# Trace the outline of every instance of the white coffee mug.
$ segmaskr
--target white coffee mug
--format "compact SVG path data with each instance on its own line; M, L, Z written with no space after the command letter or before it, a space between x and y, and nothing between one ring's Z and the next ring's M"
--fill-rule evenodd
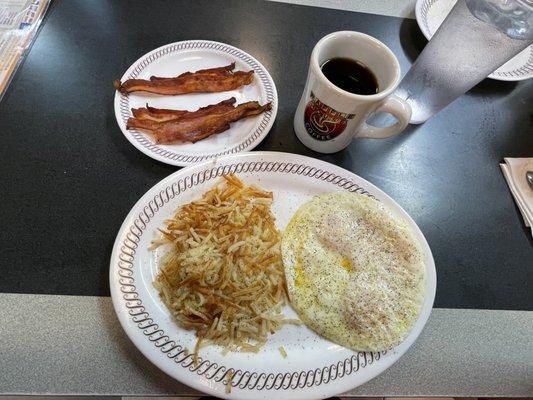
M389 48L377 39L362 33L350 31L342 31L332 33L324 37L315 45L311 56L306 85L294 117L294 127L296 135L303 144L316 151L324 153L338 152L348 146L354 138L385 138L398 134L408 125L411 114L411 108L405 101L391 94L396 88L400 79L400 68L398 60ZM321 67L326 61L339 57L352 59L362 63L371 70L377 79L378 89L377 94L367 95L353 94L338 87L331 83L322 72ZM375 127L366 123L369 115L376 112L385 112L393 114L398 121L393 125L388 127Z

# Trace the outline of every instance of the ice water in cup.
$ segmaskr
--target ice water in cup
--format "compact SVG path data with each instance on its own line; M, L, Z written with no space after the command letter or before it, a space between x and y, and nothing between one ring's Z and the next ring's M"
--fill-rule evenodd
M533 0L458 0L456 4L401 82L395 94L408 102L412 109L411 123L418 124L424 122L462 94L466 92L503 64L528 46L533 42Z

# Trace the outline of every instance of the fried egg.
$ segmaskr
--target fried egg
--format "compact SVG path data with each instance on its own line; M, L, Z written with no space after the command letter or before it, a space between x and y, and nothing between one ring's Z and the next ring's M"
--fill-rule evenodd
M356 351L380 351L388 349L400 343L412 328L419 315L424 296L425 280L425 268L420 245L405 221L393 215L391 211L378 201L370 197L352 193L336 193L317 196L300 207L290 221L282 236L282 255L290 301L296 311L307 326L331 341Z

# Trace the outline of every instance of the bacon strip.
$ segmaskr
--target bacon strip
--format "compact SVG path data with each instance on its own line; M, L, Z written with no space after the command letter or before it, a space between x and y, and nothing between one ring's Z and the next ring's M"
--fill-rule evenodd
M193 118L215 112L219 110L228 111L232 109L233 105L237 100L233 97L215 104L200 108L196 111L192 112L184 110L160 109L148 106L141 108L132 108L132 115L137 119L154 121L158 122L162 122L187 118Z
M213 107L210 112L196 115L195 117L188 116L175 120L160 122L147 119L129 118L127 125L127 129L136 128L145 130L149 132L157 143L172 143L178 141L190 142L194 143L210 136L224 131L230 128L230 123L237 121L241 119L261 114L263 112L271 109L271 102L261 106L257 101L246 102L235 107L230 104L216 105L218 108ZM230 110L225 110L221 107L230 107ZM199 110L193 113L196 113L204 110Z
M244 118L260 114L272 108L270 102L262 106L257 101L253 101L238 105L234 109L223 114L215 115L208 115L203 117L178 121L172 121L161 124L158 128L153 131L153 136L157 143L171 143L177 141L189 141L194 143L207 137L215 133L219 133L229 128L229 124Z
M143 91L158 94L171 95L175 95L191 93L204 93L221 92L235 89L244 85L252 83L254 71L234 71L235 63L228 65L229 66L184 73L176 77L160 77L152 76L149 80L141 79L129 79L122 83L118 80L114 81L114 87L122 93L129 93L139 91Z
M159 108L157 112L153 112L151 106L150 108L147 104L146 107L136 108L131 109L134 118L156 121L157 122L162 122L173 119L188 113L188 110L171 110L161 109L161 112L159 112Z
M195 72L187 72L183 73L176 77L163 77L151 76L150 79L151 81L156 80L171 80L194 74L199 76L200 75L208 75L227 76L232 74L232 72L235 68L235 61L227 66L207 69L199 70Z

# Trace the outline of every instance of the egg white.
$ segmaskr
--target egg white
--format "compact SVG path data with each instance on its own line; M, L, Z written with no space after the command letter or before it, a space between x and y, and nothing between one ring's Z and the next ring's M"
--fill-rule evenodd
M383 204L367 196L350 193L338 193L318 196L299 208L284 231L282 239L282 255L290 301L304 323L312 329L331 341L357 351L381 351L397 345L408 333L418 318L424 295L425 270L419 243L404 221L394 216Z

